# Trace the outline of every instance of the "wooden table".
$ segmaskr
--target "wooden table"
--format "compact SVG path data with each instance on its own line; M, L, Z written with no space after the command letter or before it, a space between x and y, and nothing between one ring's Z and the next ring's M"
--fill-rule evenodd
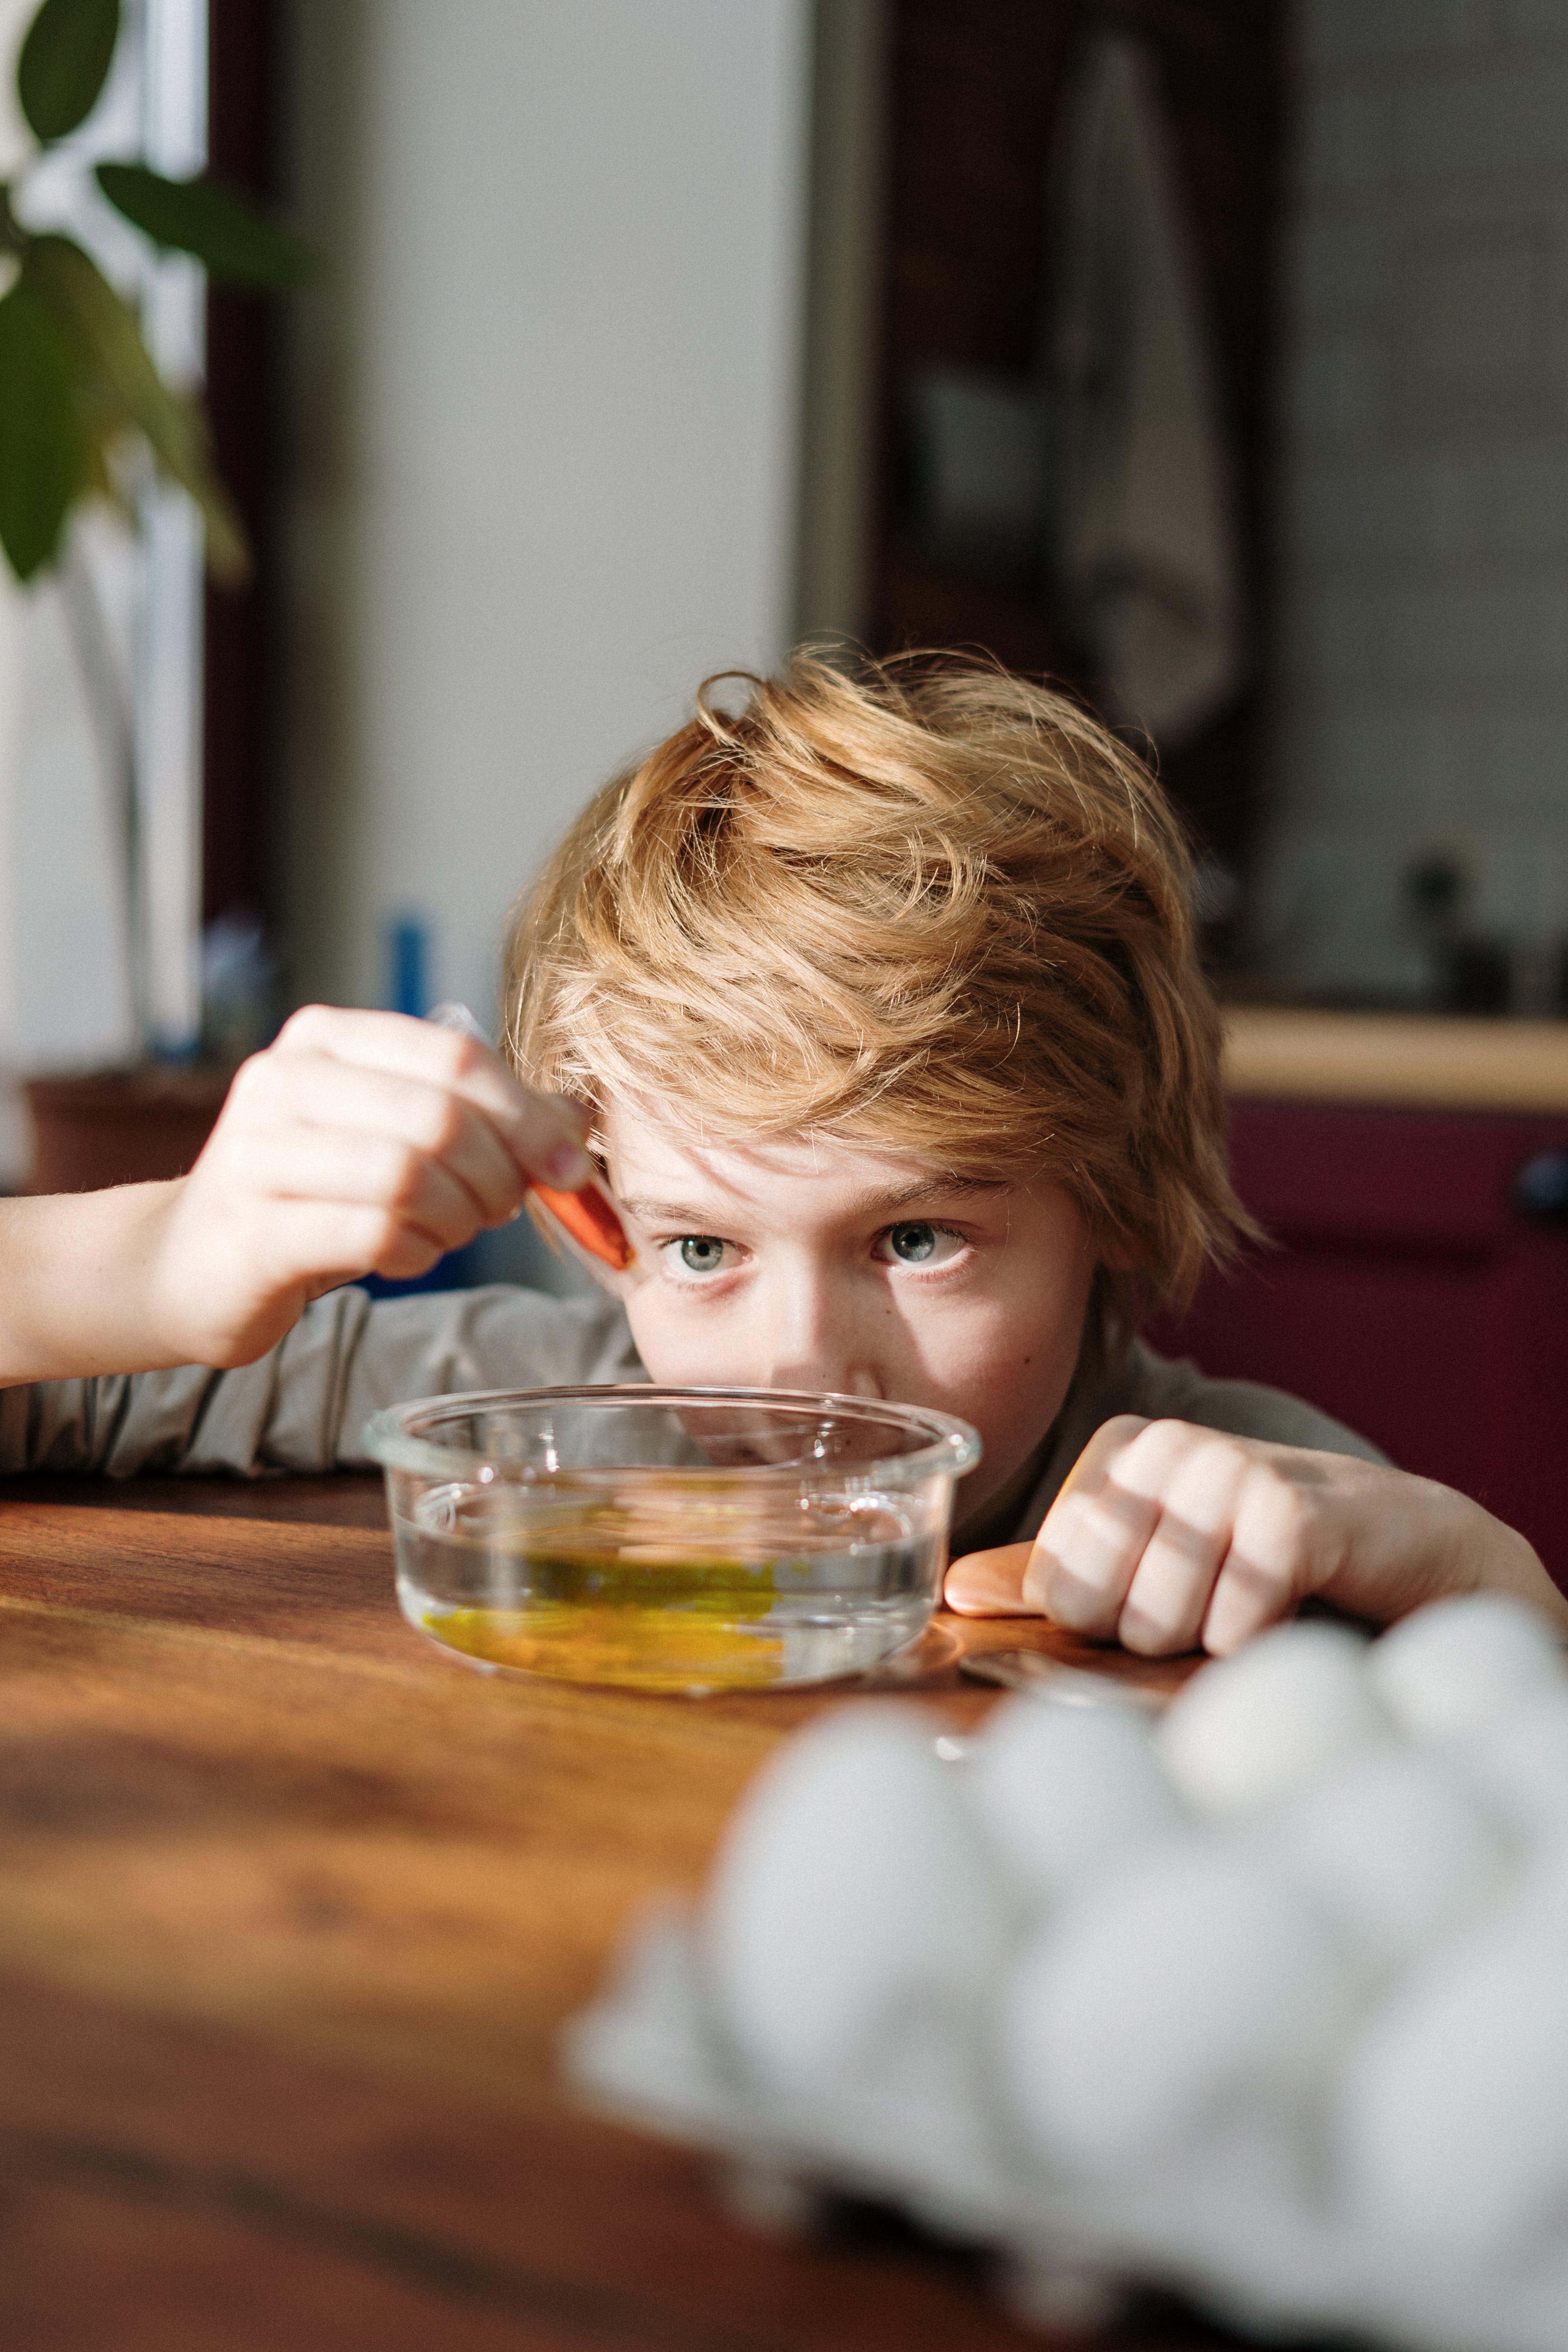
M1020 2331L982 2294L971 2265L873 2236L807 2248L766 2240L725 2215L702 2159L574 2112L558 2084L552 2054L560 2021L591 1995L625 1923L657 1888L695 1888L732 1799L783 1732L831 1698L646 1699L483 1678L420 1641L397 1615L380 1487L351 1478L260 1485L17 1482L0 1491L0 2343L10 2352L588 2352L638 2345L681 2352L924 2352L1068 2342ZM1180 2315L1148 2314L1107 2339L1122 2352L1168 2352L1226 2340ZM989 1701L947 1670L932 1696L958 1724L974 1721ZM1017 1643L1019 1628L994 1626L972 1638Z

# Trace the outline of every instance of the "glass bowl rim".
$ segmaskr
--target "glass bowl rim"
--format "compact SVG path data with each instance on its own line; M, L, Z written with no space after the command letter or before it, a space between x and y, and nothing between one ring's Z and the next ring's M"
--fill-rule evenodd
M982 1459L983 1441L969 1423L935 1409L837 1392L631 1382L616 1382L449 1392L405 1401L376 1412L364 1426L364 1451L388 1472L395 1470L450 1482L486 1469L507 1470L506 1462L476 1448L436 1444L408 1429L409 1419L419 1414L458 1419L473 1411L508 1405L561 1403L669 1404L676 1402L825 1408L863 1419L882 1418L902 1427L932 1432L932 1443L905 1454L880 1456L851 1465L856 1481L874 1476L880 1483L912 1483L933 1475L962 1476ZM832 1475L832 1465L749 1465L728 1470L715 1465L575 1465L542 1476L591 1484L621 1481L631 1472L647 1471L663 1480L706 1482L730 1476L798 1482L803 1475Z

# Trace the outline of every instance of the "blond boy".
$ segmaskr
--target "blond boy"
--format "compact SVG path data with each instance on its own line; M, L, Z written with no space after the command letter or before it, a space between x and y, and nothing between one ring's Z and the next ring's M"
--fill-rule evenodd
M1033 1611L1147 1653L1232 1649L1310 1593L1381 1622L1437 1593L1494 1585L1568 1614L1528 1544L1463 1496L1391 1469L1354 1435L1290 1398L1162 1362L1134 1337L1145 1304L1179 1298L1247 1227L1226 1175L1215 1011L1194 959L1187 856L1163 796L1136 760L1067 700L986 667L900 663L845 677L804 660L776 681L753 681L737 710L705 694L692 720L595 799L523 901L507 952L505 1067L469 1041L393 1016L308 1010L241 1073L207 1150L187 1179L76 1202L7 1203L11 1276L0 1341L0 1467L311 1469L359 1463L363 1420L394 1397L455 1388L623 1378L849 1391L942 1406L979 1427L986 1456L961 1491L948 1600L962 1610ZM408 1274L515 1208L529 1176L582 1181L584 1140L606 1172L649 1273L626 1308L502 1289L378 1303L340 1285L369 1270Z

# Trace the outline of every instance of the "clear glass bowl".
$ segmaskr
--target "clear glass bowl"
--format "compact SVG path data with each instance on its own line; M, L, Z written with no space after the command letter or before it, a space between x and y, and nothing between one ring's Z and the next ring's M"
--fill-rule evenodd
M365 1444L385 1470L402 1610L413 1625L478 1665L568 1681L689 1693L813 1684L875 1668L921 1637L940 1595L955 1480L980 1459L980 1440L966 1424L931 1411L848 1397L778 1391L623 1385L448 1395L399 1405L374 1416Z

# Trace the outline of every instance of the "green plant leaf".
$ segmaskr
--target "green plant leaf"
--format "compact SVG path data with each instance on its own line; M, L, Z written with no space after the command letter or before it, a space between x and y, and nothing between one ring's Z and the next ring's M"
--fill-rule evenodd
M83 382L101 433L124 423L143 434L161 468L188 491L205 515L208 566L216 579L233 585L248 576L249 552L238 517L213 466L205 422L197 405L165 387L146 351L135 316L85 252L68 237L49 234L32 238L24 256L21 282L31 286L50 308L68 341L84 355Z
M215 278L252 286L287 289L302 283L314 272L314 256L292 235L272 222L237 193L202 176L184 181L169 180L138 163L109 162L96 166L95 176L103 194L125 218L162 247L195 255Z
M26 582L56 558L68 513L89 484L92 463L91 440L81 394L79 356L48 303L20 278L0 300L0 543L18 581Z
M17 89L23 115L37 140L46 144L67 136L88 117L102 91L118 38L121 22L120 0L43 0L22 44L17 68Z

